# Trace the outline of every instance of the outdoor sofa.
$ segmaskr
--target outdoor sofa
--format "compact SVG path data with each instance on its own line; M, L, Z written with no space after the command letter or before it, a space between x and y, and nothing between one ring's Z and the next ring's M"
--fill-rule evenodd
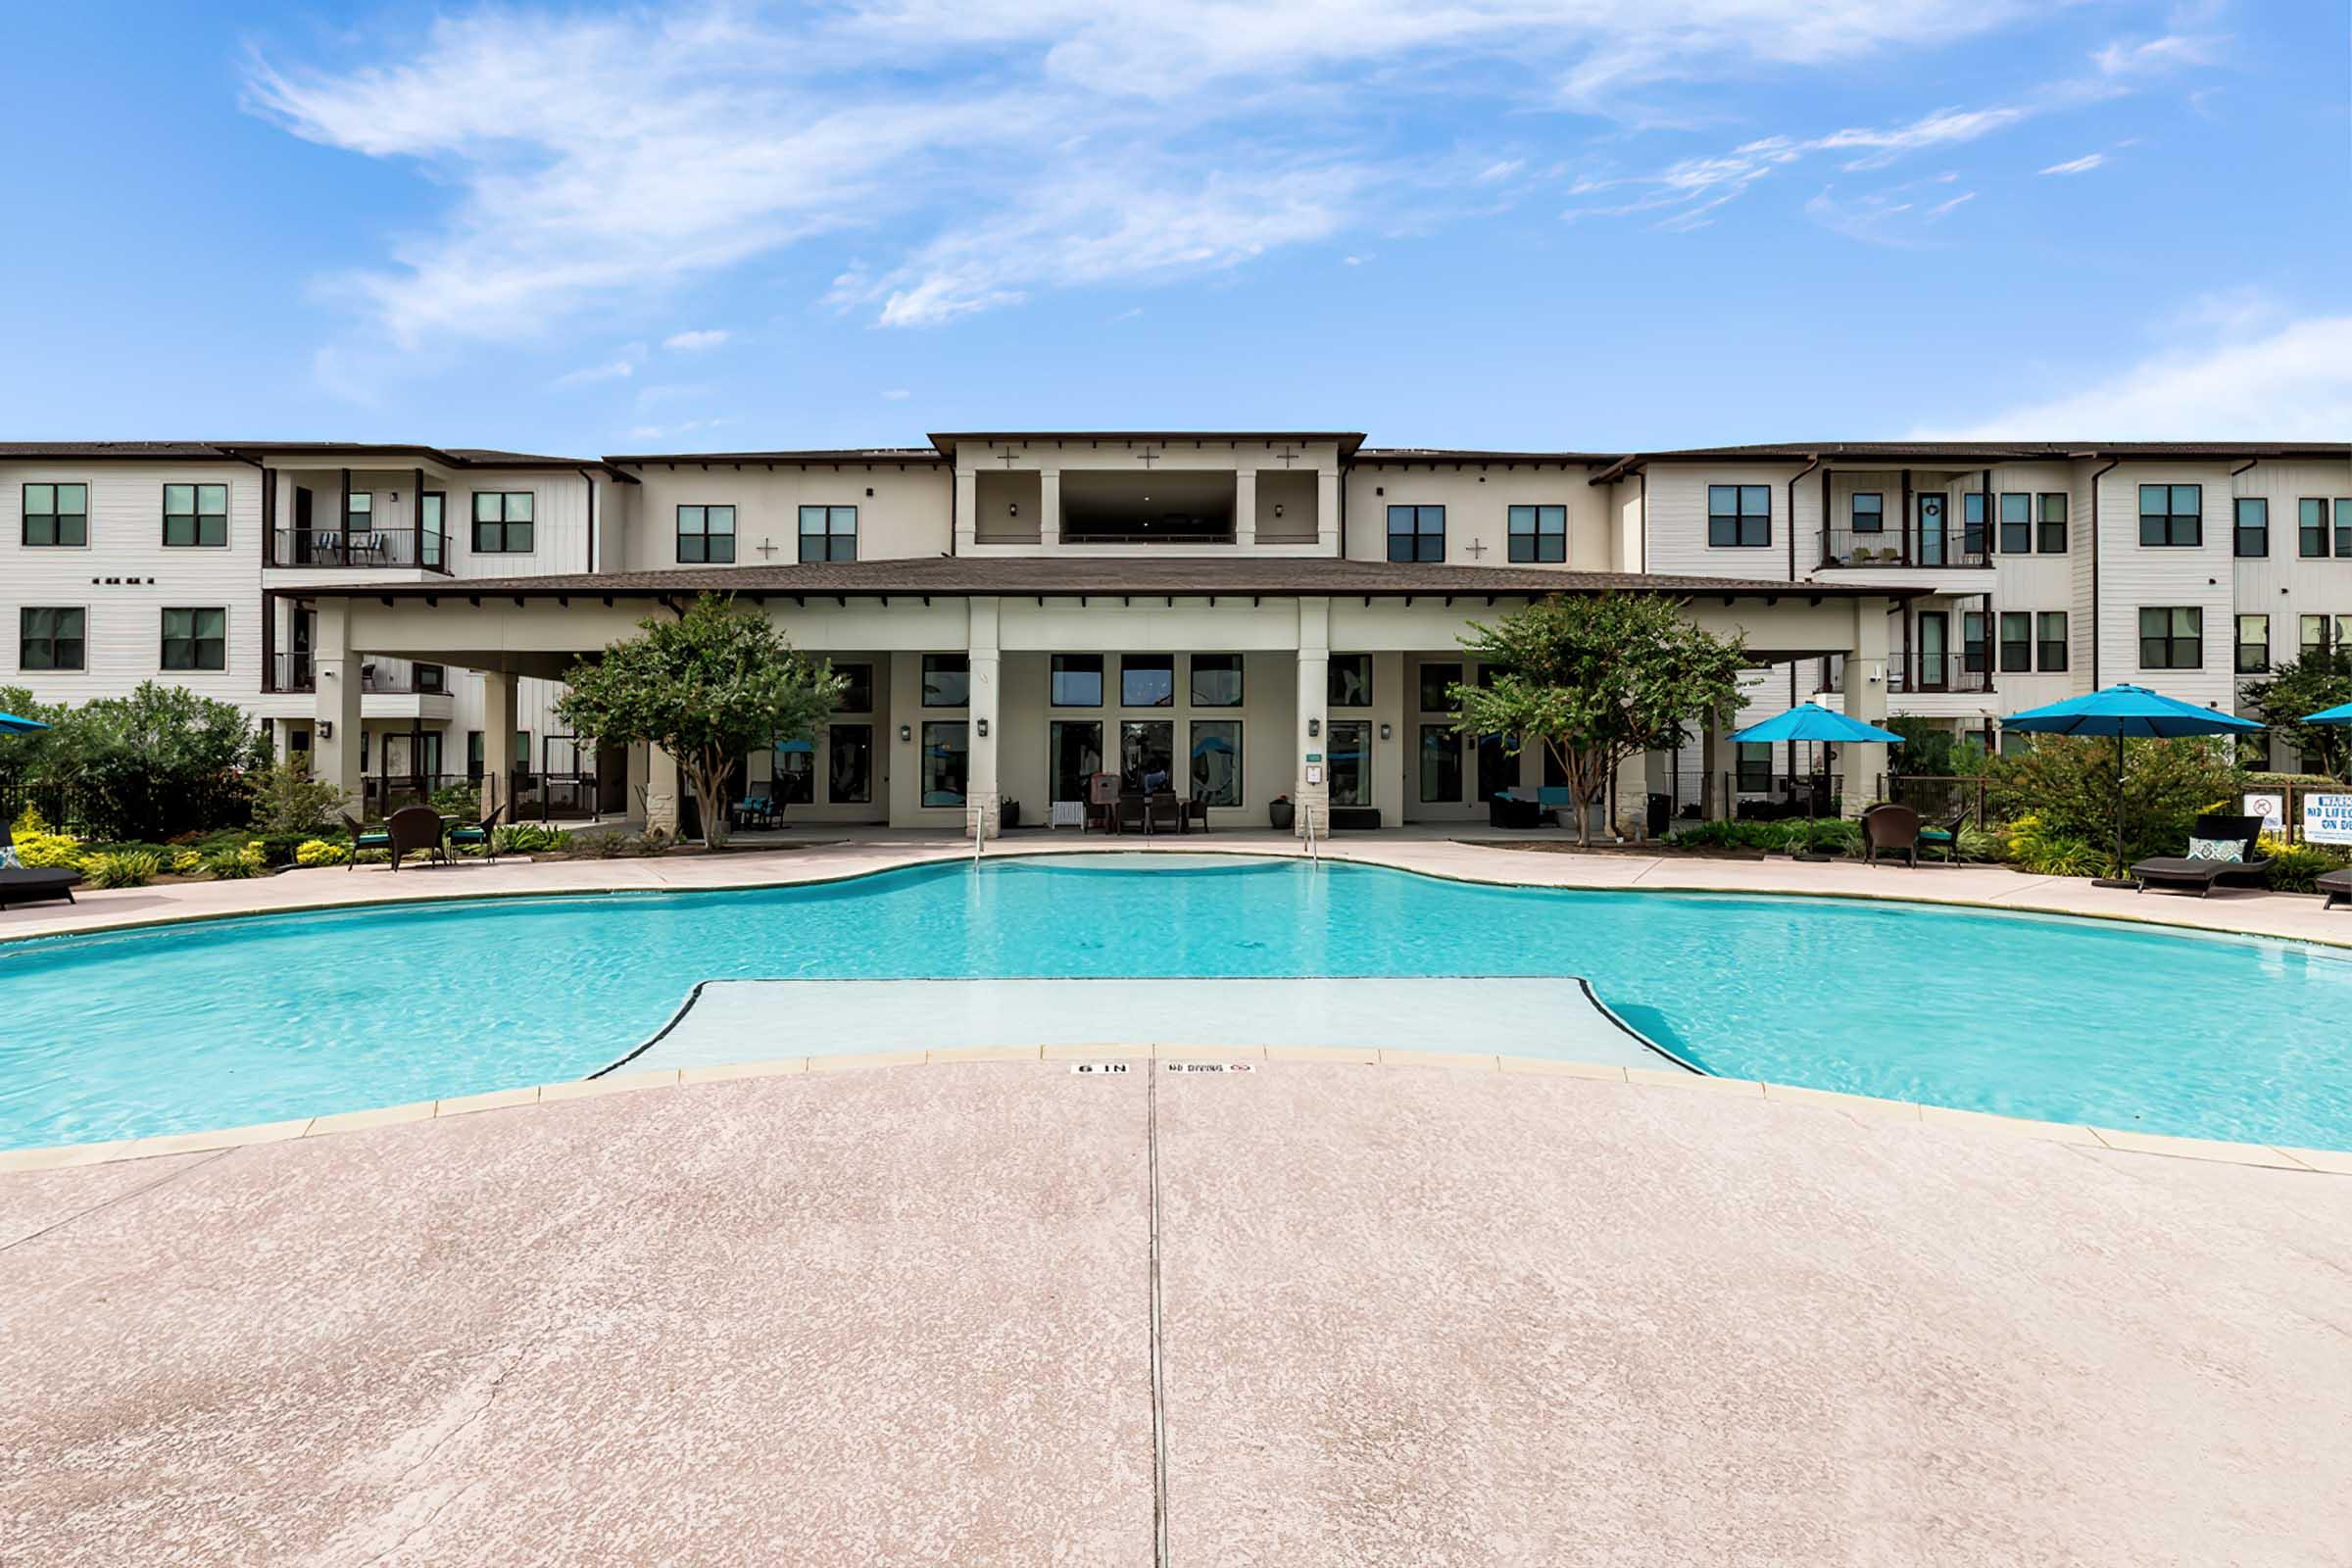
M2205 897L2217 883L2264 885L2269 861L2259 856L2257 847L2264 822L2260 816L2211 814L2199 816L2192 831L2192 840L2217 845L2226 843L2237 846L2234 859L2199 855L2153 858L2133 864L2130 870L2141 893L2152 887L2193 888Z
M0 906L61 898L70 903L74 902L72 889L82 880L80 871L61 867L0 866ZM0 824L0 850L13 849L13 836L5 824Z
M2316 884L2318 890L2327 896L2323 907L2331 909L2341 903L2352 905L2352 867L2326 873L2318 878Z

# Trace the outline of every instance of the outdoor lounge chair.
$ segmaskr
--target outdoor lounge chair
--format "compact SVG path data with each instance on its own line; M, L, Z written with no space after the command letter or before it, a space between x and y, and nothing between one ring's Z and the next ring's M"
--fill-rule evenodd
M352 841L353 854L346 870L356 869L361 852L368 850L389 850L391 843L389 832L383 825L369 828L346 812L340 813Z
M68 867L0 867L0 906L61 898L70 903L74 902L72 889L83 879L80 871ZM0 850L13 848L13 837L6 825L0 822Z
M429 807L412 805L393 812L386 820L392 870L397 872L405 856L418 850L430 851L436 858L447 861L443 841L443 824L439 813Z
M508 808L506 803L501 803L475 825L459 825L448 830L445 841L448 848L482 846L486 862L495 864L495 832L501 817Z
M1149 831L1146 799L1138 795L1120 795L1112 808L1111 831L1117 833Z
M1941 850L1949 861L1956 864L1961 862L1960 832L1971 814L1969 808L1962 807L1946 825L1924 827L1919 830L1918 839L1922 847Z
M1173 793L1163 792L1149 796L1147 803L1146 830L1148 834L1163 831L1179 834L1183 832L1184 820L1183 803Z
M2199 816L2192 831L2192 841L2235 843L2239 848L2235 860L2197 856L2153 858L2133 864L2130 870L2141 893L2151 886L2196 888L2202 898L2218 883L2264 885L2269 861L2258 855L2258 843L2264 822L2262 817L2213 814Z
M2317 878L2316 889L2326 895L2323 909L2331 909L2341 903L2352 906L2352 867L2327 873Z
M1910 807L1890 803L1870 807L1862 815L1861 826L1866 863L1875 863L1881 852L1903 857L1909 866L1916 867L1920 833L1918 812Z

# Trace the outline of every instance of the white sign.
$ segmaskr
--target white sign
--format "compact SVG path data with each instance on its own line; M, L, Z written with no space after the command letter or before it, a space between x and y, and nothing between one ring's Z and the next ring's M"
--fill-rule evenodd
M2276 836L2283 834L2285 798L2282 794L2263 793L2248 793L2243 796L2242 814L2262 818L2264 833Z
M1169 1073L1194 1074L1247 1074L1255 1071L1254 1064L1245 1061L1167 1061L1162 1063L1163 1069Z
M2307 794L2302 799L2302 838L2308 842L2327 843L2352 843L2352 794Z

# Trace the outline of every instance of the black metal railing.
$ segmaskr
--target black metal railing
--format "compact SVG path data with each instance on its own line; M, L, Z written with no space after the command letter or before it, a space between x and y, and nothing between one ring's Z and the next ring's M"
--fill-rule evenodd
M447 695L449 691L447 671L444 666L429 663L362 662L360 665L362 694Z
M1889 660L1889 689L1894 692L1912 694L1956 693L1989 693L1995 688L1987 651L1932 656L1914 653Z
M307 652L281 652L272 657L270 690L275 692L310 692L316 690L317 672L313 655Z
M1900 567L1981 567L1992 564L1985 539L1977 530L1963 529L1939 533L1832 529L1818 534L1822 567L1876 568Z
M448 574L451 570L450 537L442 532L410 528L274 529L270 562L275 566L419 569Z

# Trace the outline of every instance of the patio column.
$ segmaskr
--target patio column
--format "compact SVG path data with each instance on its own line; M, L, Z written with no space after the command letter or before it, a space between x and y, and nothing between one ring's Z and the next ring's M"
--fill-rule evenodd
M1001 739L999 619L1000 604L996 598L975 597L968 601L968 764L964 834L994 837L1000 832L1001 803L999 749Z
M1880 598L1859 598L1854 601L1855 623L1852 644L1846 658L1843 699L1846 715L1883 728L1888 715L1888 686L1887 677L1889 602ZM1841 778L1841 815L1857 819L1872 800L1886 767L1887 748L1885 744L1847 744L1840 747Z
M1061 528L1060 475L1057 469L1041 469L1040 474L1040 509L1039 525L1041 546L1049 550L1056 549L1059 545Z
M482 674L484 706L483 774L481 782L480 809L484 818L501 805L509 808L508 821L514 820L514 777L517 678L507 671L485 670Z
M977 521L976 474L971 470L958 466L953 477L954 526L954 543L957 554L967 553L976 541Z
M680 771L674 757L658 747L650 746L645 800L646 831L676 836L680 825Z
M1236 545L1244 549L1253 547L1256 541L1257 475L1252 469L1238 469L1235 475L1234 526Z
M361 662L351 648L349 600L323 599L318 603L313 647L315 681L312 765L316 777L347 793L344 808L355 816L364 816L363 771L361 763L362 705Z
M1318 471L1317 496L1317 530L1319 553L1328 556L1342 555L1340 501L1340 475L1336 467Z
M1295 807L1295 832L1303 838L1311 824L1318 838L1328 833L1329 770L1328 759L1329 629L1329 599L1303 597L1299 602L1296 749L1297 762L1293 792Z

